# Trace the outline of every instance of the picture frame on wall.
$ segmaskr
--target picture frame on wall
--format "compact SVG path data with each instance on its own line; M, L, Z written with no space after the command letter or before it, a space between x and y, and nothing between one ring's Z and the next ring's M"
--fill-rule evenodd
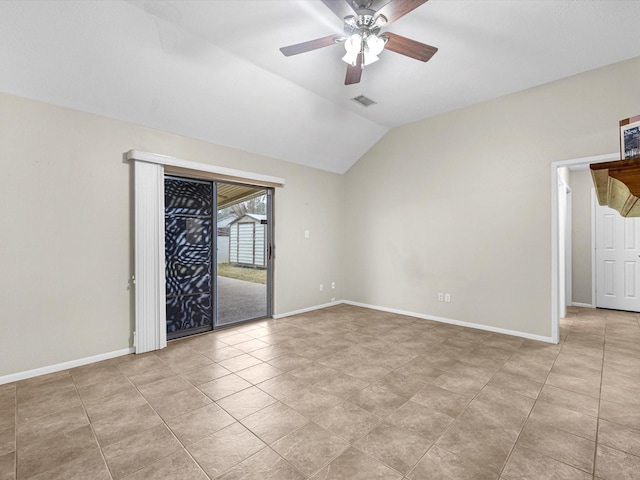
M640 157L640 115L639 115L619 121L620 129L620 141L621 159L637 158Z

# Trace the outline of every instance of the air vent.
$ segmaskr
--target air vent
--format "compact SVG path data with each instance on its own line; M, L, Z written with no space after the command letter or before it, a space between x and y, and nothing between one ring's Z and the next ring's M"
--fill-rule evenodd
M359 95L351 99L364 107L368 107L377 103L369 98L363 95Z

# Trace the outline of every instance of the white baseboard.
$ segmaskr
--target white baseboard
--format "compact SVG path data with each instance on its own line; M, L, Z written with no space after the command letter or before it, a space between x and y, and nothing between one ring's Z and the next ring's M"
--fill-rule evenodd
M3 376L0 376L0 385L14 382L38 376L65 370L93 363L129 354L134 352L134 348L132 347L74 360L53 365L7 375Z
M391 308L378 306L345 300L341 303L392 313L409 316L417 318L435 321L469 328L473 328L497 333L520 337L533 340L549 343L554 343L552 338L533 334L496 327L451 319L418 313L405 311Z
M337 305L344 303L344 302L340 300L338 301L331 302L324 304L318 305L298 310L273 315L272 318L279 319L299 314L306 313L312 311L321 309Z
M586 303L572 302L572 305L570 305L576 307L589 308L596 308L595 305L587 304Z

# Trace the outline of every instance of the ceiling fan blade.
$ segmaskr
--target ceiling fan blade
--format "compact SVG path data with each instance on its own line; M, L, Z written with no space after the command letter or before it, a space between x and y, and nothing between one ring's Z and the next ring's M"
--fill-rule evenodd
M428 1L429 0L390 0L387 4L378 11L378 14L384 15L387 19L389 23L395 21Z
M384 36L388 37L388 41L385 45L385 49L425 62L429 60L438 50L437 48L405 37L388 32L384 32Z
M338 35L332 35L320 38L297 44L280 48L280 51L286 56L290 56L306 52L336 44L336 39L341 37Z
M349 15L354 15L354 11L351 6L349 0L321 0L336 16L342 20Z
M361 78L363 68L362 67L362 52L357 57L356 65L348 65L346 75L345 81L345 85L349 85L359 83Z

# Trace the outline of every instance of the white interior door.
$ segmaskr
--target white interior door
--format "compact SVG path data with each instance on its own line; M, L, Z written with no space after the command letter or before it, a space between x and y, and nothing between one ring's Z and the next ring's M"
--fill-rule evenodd
M596 204L596 307L640 312L640 218L624 218L614 209Z

